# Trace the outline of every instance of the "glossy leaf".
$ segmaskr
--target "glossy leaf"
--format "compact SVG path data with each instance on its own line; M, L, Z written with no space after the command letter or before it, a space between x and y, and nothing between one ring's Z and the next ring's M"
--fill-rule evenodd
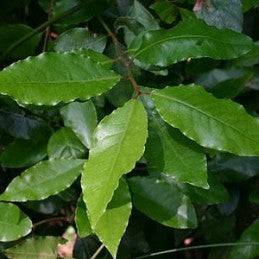
M251 259L256 258L259 254L259 245L258 247L259 239L259 221L256 221L250 225L242 234L238 241L236 242L241 243L257 243L256 245L254 244L243 246L245 245L236 246L232 248L229 257L229 259Z
M180 129L185 135L194 140L201 145L210 148L230 152L238 155L247 156L259 155L259 124L256 119L246 113L245 109L240 105L229 100L223 100L217 99L205 91L201 86L189 85L183 86L166 88L152 93L152 98L154 99L156 107L164 120L173 126Z
M51 130L47 124L44 121L37 118L27 116L24 114L16 112L13 112L5 110L0 110L0 128L12 136L16 138L25 139L29 140L45 133L49 134Z
M75 221L77 229L78 234L81 238L86 237L92 234L93 233L87 214L87 210L84 202L82 198L80 198L77 204L77 206L75 216Z
M83 55L72 53L66 53L62 54L58 53L50 53L46 54L42 54L36 57L27 59L19 62L7 68L0 72L0 93L6 95L13 97L17 102L25 104L46 105L55 105L60 102L70 102L76 99L86 100L93 96L99 95L111 89L119 80L119 76L112 71L107 69Z
M36 259L34 258L43 259L47 258L52 259L56 259L57 257L57 247L59 243L62 243L62 239L58 237L46 236L45 237L41 237L31 238L27 239L13 247L9 248L3 252L11 259Z
M153 108L149 109L149 135L147 140L145 156L147 160L149 172L159 172L163 173L179 182L186 183L205 188L208 188L206 169L206 158L201 147L194 142L185 137L181 132L165 123ZM149 98L145 98L146 107L148 105L153 107L153 101Z
M81 182L84 196L84 200L87 206L89 213L91 225L94 228L99 219L104 212L108 204L112 197L115 190L118 186L120 177L124 174L129 172L140 158L144 151L144 146L147 135L147 120L144 108L141 103L136 100L129 100L123 107L119 108L102 120L97 127L94 135L96 140L95 146L90 151L89 160L86 162Z
M203 86L217 98L233 98L240 94L245 88L247 84L254 74L249 71L242 69L214 69L206 73L205 73L198 77L196 81L198 84Z
M0 59L2 58L1 57L10 46L21 38L28 34L32 32L34 30L30 27L25 25L19 24L1 24L0 27L0 36L1 40L0 45ZM34 35L36 36L31 37L17 48L10 53L7 58L10 59L24 58L30 55L34 55L36 50L36 48L40 41L41 35L39 34Z
M84 161L85 160L59 160L45 161L41 162L22 173L21 176L16 176L6 189L4 193L0 195L0 201L8 201L23 202L33 200L41 200L58 193L69 187L76 179L80 175Z
M93 134L94 131L97 125L97 117L96 110L94 104L90 101L86 101L88 102L80 103L78 102L74 102L62 108L61 113L62 116L64 120L64 124L72 129L85 146L88 148L92 147L94 143Z
M0 202L0 242L7 242L16 240L22 237L27 235L31 232L32 228L32 223L30 219L15 205L10 203L4 203Z
M55 42L53 47L55 51L59 52L63 52L68 51L79 49L90 49L101 53L104 51L106 44L106 36L97 36L91 35L91 33L85 29L83 28L75 28L61 34Z
M259 174L259 158L257 157L242 157L236 156L229 154L218 154L214 159L210 161L209 166L209 170L219 175L222 180L226 182L231 182L233 183L237 182L241 182L253 177Z
M32 165L40 161L46 157L47 155L47 147L46 142L35 142L31 140L16 139L14 142L7 146L0 156L0 162L3 167L14 168L18 168L27 167Z
M127 184L124 180L121 180L119 186L115 191L112 199L110 203L109 203L105 212L100 218L94 230L96 234L112 255L114 257L116 257L117 250L121 239L123 235L126 230L131 212L131 198Z
M253 45L251 39L244 35L226 29L222 30L207 25L202 21L198 19L191 19L191 27L189 19L181 22L175 27L169 30L148 31L142 36L135 39L130 46L132 57L136 60L148 64L160 66L167 66L174 63L192 58L208 57L214 59L231 59L239 57L251 50Z
M174 4L167 0L159 0L152 4L150 7L152 9L157 13L161 20L169 24L171 24L176 20L177 16L177 8Z
M217 178L210 174L208 174L208 179L209 189L197 188L199 187L192 186L187 184L183 186L183 191L190 199L193 203L204 204L215 204L227 202L229 198L228 192L226 188L221 183Z
M61 129L54 133L49 140L47 149L49 158L52 159L70 159L83 158L85 154L85 148L72 130L68 128L61 128Z
M175 186L170 184L165 181L150 177L133 177L128 180L130 189L132 194L132 201L134 206L149 217L158 222L169 227L182 229L189 228L195 228L197 225L197 221L195 211L188 197L183 194L180 189Z
M200 5L199 2L195 5L194 9L196 16L202 19L209 25L215 26L219 28L228 28L240 32L242 31L243 20L242 5L242 0L230 0L226 1L224 0L209 0L202 2Z
M104 214L100 218L93 231L92 230L88 219L86 207L82 200L79 201L76 213L76 222L78 230L80 236L83 237L87 236L93 233L95 233L103 244L104 244L111 254L115 257L121 239L126 229L131 211L131 197L128 188L127 183L123 180L121 180L119 186L115 191L112 199L108 205L106 210Z
M136 26L134 30L132 30L133 26L127 26L127 28L125 28L125 40L128 46L137 35L138 34L146 30L156 30L160 28L159 24L158 23L152 15L139 1L135 0L134 1L132 5L132 6L129 11L128 10L127 17L131 19L130 23L132 24L133 20L134 21L138 23L138 29Z

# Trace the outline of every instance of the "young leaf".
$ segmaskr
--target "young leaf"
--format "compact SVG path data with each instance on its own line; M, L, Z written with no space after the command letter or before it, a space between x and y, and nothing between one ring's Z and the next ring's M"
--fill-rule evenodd
M104 212L113 195L114 191L118 186L120 177L124 174L129 172L140 158L144 151L144 146L147 135L147 117L143 105L136 100L129 100L123 107L119 108L109 115L104 118L97 127L95 132L96 144L90 151L89 160L86 162L81 182L85 201L89 212L89 216L92 227L94 228L99 219Z
M192 58L196 58L209 57L213 59L233 59L247 53L253 46L252 40L248 37L239 33L226 29L222 30L206 25L202 20L196 19L192 19L190 23L189 19L182 22L172 29L166 30L148 31L142 36L135 39L130 46L130 51L133 58L138 61L148 64L160 66L167 66L174 63Z
M31 238L27 239L13 247L10 248L4 251L4 254L8 256L8 258L13 259L36 259L34 258L42 259L47 258L52 259L56 259L57 257L57 247L59 243L62 243L62 239L58 237L46 236L45 237L41 237Z
M148 113L149 115L149 135L147 140L145 156L148 163L148 167L151 172L160 172L172 177L177 181L184 183L187 183L204 188L208 188L206 168L206 157L201 147L194 142L185 137L179 130L171 127L164 122L156 111L152 108ZM145 103L150 105L153 107L153 101L149 98L145 97Z
M95 62L83 55L72 53L47 53L49 54L44 54L18 62L0 72L0 93L6 95L13 97L17 102L25 104L44 105L55 105L60 102L70 102L76 99L86 100L93 96L99 95L111 89L119 80L119 76L112 71Z
M149 217L158 222L164 225L169 227L182 229L189 228L194 228L197 226L197 222L195 210L187 196L184 195L177 186L169 184L165 181L150 177L133 177L128 180L129 185L132 195L132 201L134 206Z
M237 242L240 243L251 243L245 246L244 245L236 246L232 248L229 256L229 259L249 259L256 258L259 254L259 246L254 244L252 244L253 243L259 243L259 221L256 221L248 227L243 233Z
M79 49L89 49L102 53L104 50L106 46L106 36L92 36L90 32L83 28L75 28L61 34L55 42L54 45L54 50L57 52L62 52L74 50Z
M121 239L126 229L131 211L131 199L129 191L127 184L125 180L120 180L119 187L115 191L112 199L109 203L105 212L100 218L93 231L91 228L90 223L87 214L87 210L83 200L79 201L76 214L76 222L79 234L82 237L95 233L102 242L113 256L114 257L116 256L117 250Z
M0 195L0 201L6 201L23 202L31 200L41 200L58 193L69 187L76 179L80 175L84 161L85 160L59 160L45 161L41 162L22 173L21 176L16 176L6 189L4 193Z
M30 233L32 228L32 223L30 219L15 205L10 203L4 203L0 202L0 242L7 242L16 240Z
M82 158L85 154L85 148L72 130L68 128L61 128L61 129L54 133L49 140L47 150L50 161L52 159L71 159Z
M194 8L194 13L195 11L196 16L202 19L209 25L215 26L219 28L228 28L240 32L242 31L243 19L242 4L242 0L227 0L229 1L221 0L210 0L208 1L204 1L200 4L196 4Z
M64 122L65 126L70 127L75 133L82 142L87 148L91 148L93 145L93 133L97 125L97 116L95 107L92 101L88 101L83 103L75 102L69 104L63 108L61 110L61 114L64 120Z
M220 100L207 93L201 86L190 85L186 86L172 87L152 92L152 97L160 114L165 121L174 127L178 128L188 137L194 140L202 146L210 148L229 152L243 156L248 156L259 155L259 124L256 119L246 113L243 107L229 100Z

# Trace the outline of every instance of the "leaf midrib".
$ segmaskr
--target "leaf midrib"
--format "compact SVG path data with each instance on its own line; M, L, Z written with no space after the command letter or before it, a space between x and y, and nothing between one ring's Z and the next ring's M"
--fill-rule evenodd
M74 84L72 83L78 84L76 83L80 84L90 82L108 81L110 80L117 79L120 77L118 76L112 76L114 77L99 78L95 79L91 79L80 81L42 81L44 82L38 81L32 81L16 82L12 82L10 83L21 84ZM5 85L11 82L6 81L4 82L0 82L0 85L3 84Z
M249 137L241 131L238 129L232 126L232 125L225 122L217 118L210 114L205 112L198 108L194 107L194 106L187 103L183 101L178 99L171 96L170 97L166 95L160 94L156 92L155 95L162 97L166 99L172 100L189 108L190 109L192 109L208 117L209 118L214 120L223 125L227 126L232 129L232 130L237 132L245 138L249 140L250 141L254 142L258 142L258 140L257 139L253 139ZM165 116L160 115L163 117Z
M111 172L108 177L109 181L107 182L110 182L113 177L114 172L113 168L114 168L118 160L120 152L121 147L124 139L127 134L130 122L132 118L132 115L135 109L136 103L134 103L134 105L131 110L130 114L126 123L126 129L122 135L117 145L117 151L114 159L112 164L111 165L109 169L109 172ZM112 197L111 197L107 204L111 201ZM102 200L99 197L98 201ZM106 187L108 186L107 184Z

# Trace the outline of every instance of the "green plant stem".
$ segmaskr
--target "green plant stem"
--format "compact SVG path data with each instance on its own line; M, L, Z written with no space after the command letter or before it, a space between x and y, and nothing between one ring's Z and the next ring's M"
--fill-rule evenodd
M130 68L130 64L129 59L127 55L121 51L121 47L120 46L121 44L114 33L113 33L101 17L98 17L99 22L100 22L111 38L114 44L117 56L120 61L121 59L122 65L126 68L127 74L127 78L130 82L134 91L135 91L137 97L141 95L141 91L134 77Z
M224 247L243 246L250 246L255 245L253 246L259 245L259 242L242 242L238 243L220 243L204 245L200 245L187 247L177 248L169 250L162 251L160 252L152 253L148 255L138 256L140 257L135 257L135 259L141 259L148 258L160 255L172 253L177 253L177 252L193 250L198 249L203 249L219 247Z
M15 42L3 53L2 58L2 59L6 59L6 58L9 54L11 52L27 40L37 34L38 32L42 31L48 27L53 23L67 16L68 16L77 11L80 9L80 6L76 6L65 12L62 14L47 21L39 26L29 33L20 38L19 40Z

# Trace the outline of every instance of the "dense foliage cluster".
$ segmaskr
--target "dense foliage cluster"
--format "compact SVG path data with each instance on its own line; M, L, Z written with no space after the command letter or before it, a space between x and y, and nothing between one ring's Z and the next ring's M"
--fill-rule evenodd
M259 256L259 106L259 0L63 0L0 0L0 141L0 256L4 258L150 258L156 254L156 258L210 258L249 259Z

